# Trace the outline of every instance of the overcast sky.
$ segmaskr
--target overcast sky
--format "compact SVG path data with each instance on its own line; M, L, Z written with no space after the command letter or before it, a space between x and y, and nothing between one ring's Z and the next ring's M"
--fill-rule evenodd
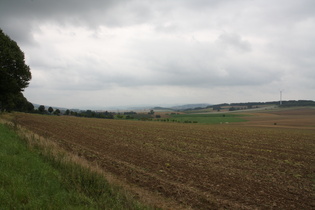
M228 102L276 101L280 99L280 90L283 90L283 100L315 99L315 0L126 0L0 0L0 28L14 40L25 53L27 65L31 67L32 79L24 94L28 100L34 103L71 108L106 108L114 106L208 103L213 104Z

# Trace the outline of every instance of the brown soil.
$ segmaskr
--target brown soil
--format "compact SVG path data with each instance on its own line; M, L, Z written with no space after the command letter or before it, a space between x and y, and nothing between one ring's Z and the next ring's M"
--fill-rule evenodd
M288 109L280 110L265 112L257 113L253 113L252 112L250 116L242 117L247 120L249 120L247 122L239 123L240 124L248 126L256 126L273 127L277 126L278 127L297 128L302 129L315 129L315 109L311 108L301 108L299 109Z
M109 172L119 179L153 193L172 200L189 208L198 209L216 209L221 208L236 209L314 209L315 145L315 129L294 129L274 128L273 122L286 123L299 127L293 122L289 122L287 118L279 118L279 114L273 113L272 115L248 117L258 124L272 123L273 128L255 127L232 125L206 125L152 122L94 119L23 114L16 114L17 122L28 129L58 143L62 147L102 167L104 171ZM165 207L165 203L159 205ZM308 122L306 117L304 123Z

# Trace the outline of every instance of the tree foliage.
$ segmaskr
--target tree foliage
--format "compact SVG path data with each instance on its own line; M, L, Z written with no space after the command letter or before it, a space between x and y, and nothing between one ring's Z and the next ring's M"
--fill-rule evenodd
M3 33L3 32L0 28L0 110L3 111L5 110L10 111L14 110L21 111L26 111L32 107L21 92L28 86L31 79L31 75L30 68L25 63L24 53L21 50L15 41L11 40L10 37Z
M55 115L60 115L61 111L58 109L57 108L54 112Z
M114 117L113 113L107 111L103 112L97 112L90 110L85 110L87 111L82 111L79 113L74 112L69 114L80 117L97 118L114 119Z
M50 114L55 110L51 107L49 107L48 110L48 111Z
M45 106L44 105L40 105L38 108L39 113L45 113Z

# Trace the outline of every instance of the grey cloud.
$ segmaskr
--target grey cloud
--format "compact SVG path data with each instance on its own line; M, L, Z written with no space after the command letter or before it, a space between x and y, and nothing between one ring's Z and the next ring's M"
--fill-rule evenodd
M281 0L277 1L265 0L172 0L150 1L128 0L97 0L93 1L73 0L54 1L46 0L2 0L0 4L0 27L13 39L22 44L34 73L30 87L62 91L60 90L76 91L101 91L117 87L133 90L137 93L144 87L171 87L181 89L195 88L199 90L220 88L225 89L231 88L237 92L251 87L253 93L270 85L277 88L281 86L314 91L315 39L315 20L314 16L315 2L311 0ZM88 45L81 47L80 42L73 42L70 47L66 41L77 37ZM67 51L71 47L80 52ZM50 35L46 30L55 34ZM107 51L101 50L108 47ZM79 34L82 30L85 34Z
M267 71L256 66L250 67L244 65L242 66L233 67L228 67L224 69L215 69L207 68L203 69L193 68L188 72L175 73L174 68L182 69L182 66L174 66L168 73L160 74L155 77L155 83L153 84L160 85L178 86L205 87L211 87L228 86L232 87L241 86L257 86L262 85L269 84L276 80L279 80L280 76L279 73L275 72ZM224 75L223 73L219 71L224 71Z
M92 16L93 12L105 12L109 10L113 6L115 1L110 1L112 0L105 1L97 0L92 2L81 0L74 1L72 0L55 1L43 0L17 0L13 1L9 0L3 0L1 12L3 17L23 17L28 18L34 20L44 20L53 19L60 20L64 18L74 19L77 18L83 19L87 19ZM124 1L116 1L119 3Z
M221 38L219 45L216 41L212 42L186 42L180 39L174 40L156 40L152 42L140 41L132 48L138 49L137 53L140 59L146 64L145 68L151 70L151 74L148 79L144 80L146 84L178 86L205 86L210 87L217 86L258 85L267 84L279 79L278 73L274 71L273 64L266 64L262 58L257 58L247 53L241 56L239 52L250 52L250 44L242 39L239 35L231 34L224 34ZM229 53L229 47L236 48L235 52ZM227 47L222 47L222 45L227 45ZM139 81L140 85L144 82Z
M42 0L2 0L0 4L0 24L1 28L18 41L23 42L33 42L31 35L34 30L38 30L38 27L45 22L53 22L65 26L69 24L72 25L84 26L96 29L99 26L103 24L109 24L119 22L117 19L118 15L113 15L109 12L116 6L126 3L126 1L113 1L109 0L105 1L99 0L93 2L89 1L79 0L75 1L71 0L58 1Z
M134 22L143 21L143 18L150 16L151 12L146 5L150 4L137 1L119 0L105 0L107 1L99 0L92 1L78 0L65 0L61 1L39 0L3 0L1 3L0 15L1 19L5 19L9 22L13 17L21 20L26 19L33 21L54 21L60 24L64 24L85 25L89 27L97 27L103 24L107 25L124 24L124 22Z
M245 40L242 39L240 35L233 33L223 33L225 34L221 34L218 39L219 44L220 44L224 47L235 49L235 50L244 52L248 52L251 50L251 46L249 42Z

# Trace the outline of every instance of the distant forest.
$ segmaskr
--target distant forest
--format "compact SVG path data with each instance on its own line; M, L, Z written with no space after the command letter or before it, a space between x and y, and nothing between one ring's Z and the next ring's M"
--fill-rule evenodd
M272 101L270 102L255 102L237 103L229 103L231 104L226 103L215 105L216 106L255 106L272 105L278 105L281 103L278 101ZM315 101L309 100L289 100L287 101L282 101L282 105L280 106L315 106ZM209 106L206 108L210 108L214 106Z
M273 105L277 105L280 107L286 107L305 106L315 106L315 101L309 100L289 100L287 101L282 101L282 102L281 106L279 101L261 102L251 102L231 103L225 103L213 105L208 106L204 108L202 107L198 107L191 109L187 109L184 111L193 110L197 110L213 108L215 110L219 110L223 107L230 107L230 109L228 110L233 111L237 109L232 107L246 107L247 109L256 108L263 106Z

